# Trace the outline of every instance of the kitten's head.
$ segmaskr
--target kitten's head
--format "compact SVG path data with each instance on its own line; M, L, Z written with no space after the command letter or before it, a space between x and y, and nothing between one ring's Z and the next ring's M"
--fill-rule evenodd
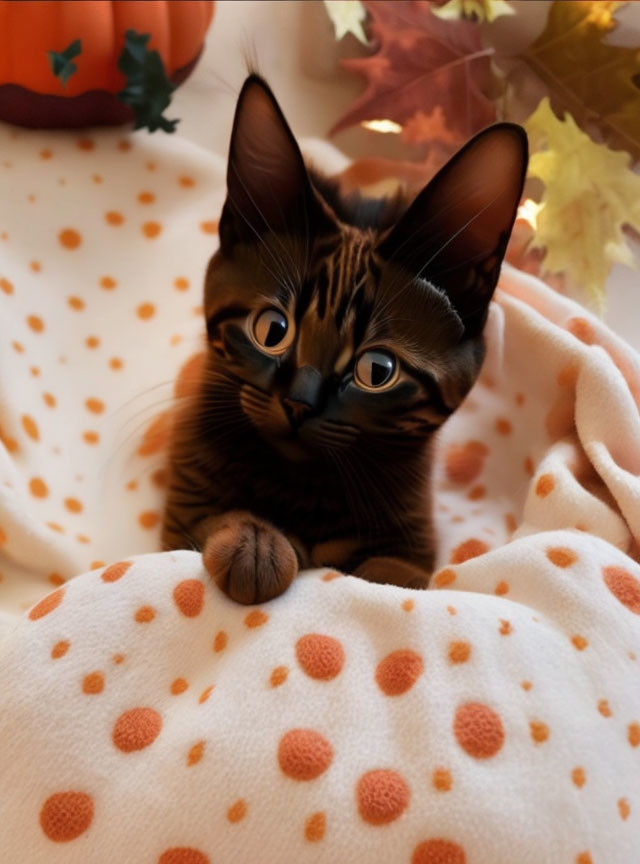
M228 193L220 223L220 248L211 261L206 279L205 306L209 343L207 386L227 411L234 411L285 457L298 461L369 444L380 454L419 446L457 408L477 377L483 358L482 332L521 194L527 162L527 139L521 127L500 123L475 136L435 177L410 204L342 199L333 185L306 168L300 150L271 91L259 77L248 77L238 100L230 148L227 179Z

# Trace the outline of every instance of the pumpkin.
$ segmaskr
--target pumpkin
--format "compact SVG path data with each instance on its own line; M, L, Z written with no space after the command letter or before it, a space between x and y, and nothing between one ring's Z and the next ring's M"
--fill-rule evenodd
M213 15L214 2L197 0L114 0L0 0L0 30L4 43L0 53L0 119L22 126L60 128L118 124L136 119L136 126L171 129L171 122L163 118L152 126L169 102L169 93L192 72L203 47L205 34Z

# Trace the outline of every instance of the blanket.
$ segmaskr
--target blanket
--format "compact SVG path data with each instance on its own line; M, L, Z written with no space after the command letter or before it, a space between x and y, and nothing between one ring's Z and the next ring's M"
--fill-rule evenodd
M194 551L157 553L164 480L160 412L172 402L174 375L202 345L201 275L216 242L216 221L224 195L222 162L180 139L103 131L84 138L0 128L0 436L0 701L0 860L53 864L124 862L156 864L301 864L319 861L416 864L635 864L640 836L640 573L636 541L640 535L640 361L633 351L584 310L531 277L505 267L487 327L489 350L481 379L438 438L433 486L438 565L429 591L374 585L328 570L303 573L284 596L258 607L240 607L218 592Z

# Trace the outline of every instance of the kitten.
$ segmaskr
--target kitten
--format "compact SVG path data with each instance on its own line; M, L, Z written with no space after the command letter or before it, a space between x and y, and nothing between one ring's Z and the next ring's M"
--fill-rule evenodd
M230 147L226 198L220 222L220 246L207 268L204 299L208 344L201 380L174 431L163 535L165 548L199 547L207 569L227 596L249 605L281 595L302 567L327 565L375 582L426 588L434 556L429 494L430 452L434 433L460 404L478 376L484 354L482 332L522 191L527 161L527 136L519 126L499 123L474 137L411 202L341 197L336 185L307 166L271 90L257 75L248 77L238 99Z

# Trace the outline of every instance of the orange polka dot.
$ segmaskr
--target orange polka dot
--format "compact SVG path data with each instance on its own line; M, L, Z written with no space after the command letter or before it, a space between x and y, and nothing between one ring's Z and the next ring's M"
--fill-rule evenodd
M42 395L43 400L47 406L47 407L51 408L55 408L57 403L56 398L52 394L48 392L44 392Z
M478 759L490 758L497 754L502 747L504 742L505 734L500 716L492 709L482 703L467 703L458 707L454 717L453 730L458 743L467 754Z
M194 579L188 579L182 581L175 586L173 593L173 599L181 613L187 617L195 617L199 615L202 610L204 599L204 585L200 580Z
M277 687L283 684L287 680L289 669L285 666L278 666L273 669L271 673L270 679L270 683L271 687Z
M94 805L92 797L85 792L71 791L65 791L56 793L47 798L40 811L39 820L41 828L48 839L54 842L69 842L75 839L87 831L92 822L94 814Z
M510 635L513 631L512 625L508 620L504 619L500 619L500 626L499 631L500 635Z
M515 394L515 401L518 406L522 406L525 402L525 396L523 393L519 392Z
M155 610L150 606L144 605L137 609L134 616L135 620L139 623L147 623L151 621L155 618Z
M65 583L65 580L62 575L56 572L54 572L49 575L48 579L51 584L57 587Z
M224 631L219 631L216 635L213 642L213 650L217 653L222 652L226 647L228 643L228 634Z
M404 611L409 612L413 610L415 606L415 602L411 599L407 599L403 601L401 605Z
M112 370L116 371L121 369L124 364L122 358L114 357L109 359L109 366Z
M409 789L405 781L397 772L390 770L373 770L362 775L358 781L356 788L356 799L360 816L366 822L373 825L384 825L396 820L408 806L410 795Z
M459 564L486 553L489 549L488 545L482 541L475 538L472 538L458 545L451 553L450 560L450 564Z
M151 161L147 161L145 165L147 171L155 171L157 166L155 162Z
M620 816L623 821L627 821L626 820L630 814L631 809L627 799L625 798L620 798L617 803L618 808Z
M47 522L46 524L51 530L61 534L62 534L66 533L63 527L57 523L53 522Z
M20 343L16 341L12 341L12 346L17 353L23 353L25 349L24 350L24 346Z
M612 716L612 712L608 700L604 699L600 699L597 706L599 713L604 717L608 718Z
M308 676L317 680L331 680L339 674L343 667L345 659L344 650L340 641L332 637L319 634L307 634L299 639L296 644L296 655L298 662L302 669Z
M574 429L575 423L574 406L573 402L569 401L562 395L550 408L545 417L545 428L551 440L555 441L566 436Z
M138 521L142 528L149 530L153 529L160 521L160 517L158 513L154 511L144 511L138 515Z
M138 194L137 198L138 202L144 205L149 205L155 201L155 195L148 191L143 191Z
M189 280L183 277L177 277L174 281L173 286L174 284L175 289L179 291L184 291L188 290L189 286Z
M535 488L536 494L540 497L547 497L553 490L555 486L555 481L553 475L548 473L540 476L537 481Z
M588 641L584 636L577 634L571 637L571 641L574 646L577 650L581 651L585 650L588 646Z
M32 477L29 481L29 490L34 498L46 498L49 493L49 488L41 477Z
M465 663L471 655L472 648L469 642L465 641L453 641L449 643L448 653L448 657L451 663Z
M31 330L37 333L43 332L44 328L44 323L40 317L35 315L31 315L27 317L27 323Z
M472 482L482 471L485 459L489 452L487 446L478 441L470 441L463 445L454 444L449 447L445 453L445 468L448 479L454 483L464 484Z
M30 374L35 377L37 377L40 375L40 371L39 367L32 366L31 368L30 366Z
M155 307L152 303L146 302L137 307L136 313L138 317L143 320L147 320L153 317L155 313Z
M452 788L453 782L452 776L449 770L442 768L438 768L433 771L431 781L434 788L438 791L444 792L448 791Z
M579 371L579 366L574 360L566 365L558 372L556 380L559 387L572 387L576 384Z
M588 851L580 852L576 857L575 864L593 864L592 857Z
M309 842L319 842L324 838L326 831L326 813L319 811L309 816L305 823L304 835L306 840Z
M85 151L89 151L95 149L95 143L92 139L88 138L81 138L76 140L76 146L80 149Z
M640 724L636 722L633 722L628 725L627 734L628 740L630 745L634 748L640 746Z
M10 295L14 293L14 287L12 283L6 278L2 277L0 280L0 288L5 294Z
M527 680L523 680L520 685L523 690L527 691L531 690L532 686L533 686L531 682Z
M244 623L247 628L254 629L264 625L268 620L269 616L261 610L253 610L245 616Z
M93 672L85 676L82 683L82 689L85 694L92 695L98 694L102 692L104 688L104 675L100 672Z
M105 290L113 290L117 285L117 281L109 276L103 276L99 281L99 286Z
M108 224L112 226L117 226L121 225L124 221L124 216L120 212L116 211L108 211L105 215L105 219Z
M191 847L173 847L162 853L158 860L158 864L211 864L209 857L200 851Z
M336 571L329 571L322 576L322 581L326 582L330 582L336 579L341 578L342 574L341 574Z
M46 596L34 606L30 609L28 616L30 620L38 620L56 609L60 604L64 596L65 588L59 588Z
M91 335L85 339L85 343L86 347L90 349L94 349L98 348L100 344L100 340L98 336Z
M577 561L578 557L574 551L565 547L552 547L547 549L546 554L549 560L558 567L565 568L570 566Z
M203 233L210 234L216 234L218 230L218 222L213 220L208 220L200 223L200 228Z
M499 581L494 590L494 593L499 596L503 596L507 594L509 590L509 584L505 581Z
M91 445L95 445L99 443L100 437L98 432L94 430L87 430L82 435L83 439L87 444Z
M23 428L25 432L32 440L37 441L39 440L39 432L38 427L34 419L28 415L22 415L21 421Z
M195 184L195 180L191 177L187 175L180 176L178 181L180 185L186 188L193 187Z
M302 781L309 781L315 779L327 770L333 759L333 749L329 741L316 731L308 729L293 729L282 736L278 746L278 763L283 773L292 779Z
M97 174L93 174L92 177L92 181L97 184L103 183L103 179L101 175Z
M52 158L53 154L51 150L47 149L44 149L39 152L40 159L47 160Z
M36 261L38 260L32 260L29 265L32 272L36 273L40 272L42 268L40 262Z
M189 685L185 678L181 677L177 678L171 683L170 690L173 695L179 695L186 691Z
M567 326L568 331L585 344L590 345L595 342L595 332L591 323L584 318L580 317L573 317L568 321Z
M154 221L150 221L144 223L141 228L142 232L147 238L152 239L156 237L160 234L162 230L162 225L159 223Z
M198 701L200 705L206 702L214 689L215 685L210 685L202 692Z
M205 742L201 740L194 744L189 750L187 756L187 766L190 767L200 762L203 756L205 747Z
M81 534L77 534L76 537L77 542L85 544L89 544L91 542L89 537L86 535Z
M571 775L572 781L577 788L582 788L586 782L586 774L584 768L578 766L572 770Z
M486 497L487 490L485 486L481 485L476 485L471 488L467 493L466 497L470 500L474 501L476 500L480 500Z
M531 738L537 744L542 743L548 739L550 735L549 727L545 723L537 721L531 721L529 725Z
M78 513L82 512L83 508L83 504L76 498L71 497L64 499L64 504L67 510L72 513Z
M118 749L126 753L137 751L147 747L156 740L162 728L162 720L158 712L148 707L137 707L121 714L115 724L112 733L113 742Z
M617 600L635 614L640 614L640 582L630 573L625 569L619 566L609 566L603 568L603 575L605 583Z
M65 640L61 640L54 645L51 651L51 659L58 659L64 656L67 652L70 646L69 641Z
M67 300L68 304L73 310L77 311L81 311L85 309L86 305L85 301L81 298L76 296L70 296Z
M82 238L79 232L71 228L66 228L59 232L58 238L61 245L65 248L71 250L78 248L82 242Z
M227 815L228 822L237 823L241 821L245 818L247 811L247 805L245 800L240 799L228 808Z
M458 844L447 839L433 838L419 844L414 850L411 860L411 864L467 864L467 858L464 849Z
M113 663L118 665L124 662L126 656L120 653L117 653L113 655Z
M105 405L103 401L96 398L92 397L85 400L85 405L86 409L92 413L99 414L103 413L105 409Z
M512 430L512 425L510 421L501 417L496 420L495 427L498 434L505 436L510 434Z
M0 546L6 545L8 538L5 530L0 526Z
M385 695L392 696L402 695L412 688L424 669L423 661L420 655L410 650L402 649L393 652L385 657L376 667L375 679L379 687Z

